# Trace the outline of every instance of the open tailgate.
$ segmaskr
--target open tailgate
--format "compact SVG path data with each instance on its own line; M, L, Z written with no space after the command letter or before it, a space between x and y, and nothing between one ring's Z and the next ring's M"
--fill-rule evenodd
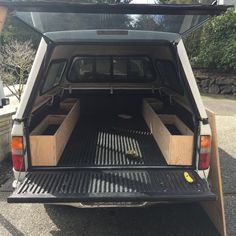
M196 172L192 171L187 171L194 179L194 183L189 183L184 179L184 170L79 170L67 171L69 170L51 171L41 171L29 172L26 176L23 182L8 199L8 203L51 203L74 202L162 202L171 201L169 202L184 201L216 200L216 196L210 190L206 181L200 178Z

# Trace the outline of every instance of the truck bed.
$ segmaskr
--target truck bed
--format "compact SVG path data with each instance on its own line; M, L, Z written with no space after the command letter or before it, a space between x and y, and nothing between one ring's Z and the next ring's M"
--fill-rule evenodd
M113 166L142 165L167 165L167 164L150 131L142 117L129 117L126 115L112 114L98 114L100 115L81 116L66 147L62 156L58 164L60 166L77 166L81 167L88 166Z

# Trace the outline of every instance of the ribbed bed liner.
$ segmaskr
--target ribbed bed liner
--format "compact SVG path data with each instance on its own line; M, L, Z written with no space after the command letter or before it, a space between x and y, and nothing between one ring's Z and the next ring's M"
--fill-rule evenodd
M202 179L193 171L188 171L194 180L190 185L184 178L184 170L135 170L131 171L121 170L92 170L88 171L84 170L79 171L45 171L29 172L26 176L24 181L14 192L8 199L8 202L22 203L27 202L52 203L69 202L85 202L89 201L96 202L121 202L130 201L134 202L147 201L188 201L215 200L216 196L211 192L206 181Z
M166 162L164 158L144 120L140 117L130 117L108 114L110 115L84 116L79 119L78 124L73 133L67 145L59 163L59 166L93 166L142 165L166 165Z

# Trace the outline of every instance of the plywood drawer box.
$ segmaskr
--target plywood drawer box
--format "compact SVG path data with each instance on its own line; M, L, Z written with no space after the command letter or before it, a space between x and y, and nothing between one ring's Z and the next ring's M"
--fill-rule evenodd
M30 136L30 140L31 160L33 166L55 166L58 162L71 135L72 132L78 120L79 114L79 103L77 102L72 105L72 106L67 115L49 115L31 132Z
M145 100L155 112L159 112L158 111L162 110L164 105L163 102L158 99L154 98L145 98Z
M165 114L167 115L158 115L152 108L145 99L143 102L143 116L153 135L153 136L157 143L162 153L166 160L169 165L192 165L193 145L193 132L175 115ZM179 132L179 134L174 134L167 129L167 125L170 125L176 128Z

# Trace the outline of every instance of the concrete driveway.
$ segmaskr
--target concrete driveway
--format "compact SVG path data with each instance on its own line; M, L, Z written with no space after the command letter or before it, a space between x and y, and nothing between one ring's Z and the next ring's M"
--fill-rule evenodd
M8 179L0 189L0 235L89 235L103 236L110 235L136 235L134 236L144 235L219 235L214 227L206 216L202 209L196 204L182 204L164 205L141 209L130 208L126 209L78 209L67 206L45 206L42 204L6 204L6 197L10 194L11 188L11 179ZM213 110L217 113L217 122L219 137L220 154L225 202L228 235L232 236L236 234L236 150L235 140L236 128L236 100L209 98L204 96L204 101L207 107ZM4 167L0 167L0 172L9 168L9 163L6 162Z

